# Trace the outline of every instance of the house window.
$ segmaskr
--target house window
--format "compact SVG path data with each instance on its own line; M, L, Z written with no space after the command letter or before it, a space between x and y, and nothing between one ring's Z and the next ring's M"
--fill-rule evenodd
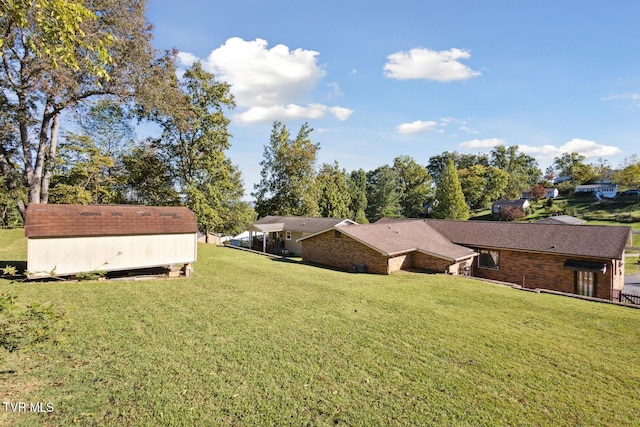
M481 249L479 252L478 265L480 268L499 269L499 251Z
M286 231L286 240L291 240L291 231Z
M575 271L576 289L576 294L592 297L596 295L596 277L594 272L590 271Z

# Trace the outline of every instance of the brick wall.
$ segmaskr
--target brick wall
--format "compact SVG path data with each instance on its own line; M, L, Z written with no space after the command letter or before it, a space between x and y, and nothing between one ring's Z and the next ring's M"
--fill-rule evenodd
M316 263L344 270L349 270L353 264L363 264L367 266L367 271L371 273L382 274L389 274L389 269L386 257L370 248L356 241L344 234L337 238L333 229L326 232L302 241L302 254L304 262L309 262Z
M410 268L412 266L415 253L409 253L393 257L388 259L388 274L402 270Z
M413 267L420 269L438 273L444 273L448 272L449 268L452 264L452 262L431 256L427 254L419 252L415 252L413 255Z
M569 293L575 293L575 272L564 268L565 263L569 257L504 250L500 250L499 269L480 268L476 260L473 270L473 276L517 284L529 288L540 288ZM610 300L612 296L613 265L610 260L607 264L607 270L604 274L596 273L596 297Z

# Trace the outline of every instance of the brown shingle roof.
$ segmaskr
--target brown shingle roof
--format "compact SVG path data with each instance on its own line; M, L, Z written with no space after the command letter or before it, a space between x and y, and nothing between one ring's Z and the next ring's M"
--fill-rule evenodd
M454 243L471 247L477 247L510 249L523 251L609 259L621 259L630 235L630 228L622 226L597 226L593 225L578 227L570 225L484 221L460 221L424 220L429 225Z
M329 229L345 221L353 222L347 219L341 218L311 217L283 216L265 216L253 224L259 226L250 228L255 231L263 231L260 226L275 224L278 229L264 228L265 231L283 231L283 230L295 232L315 233Z
M379 223L346 227L341 227L337 229L342 233L351 237L384 254L390 256L417 250L441 258L456 260L464 259L475 255L475 252L467 248L453 243L441 235L427 224L421 221L404 221L391 224Z
M197 224L195 214L186 207L158 207L127 205L67 205L45 204L30 204L27 209L25 225L25 235L30 238L45 237L70 237L116 235L137 235L160 234L193 233L197 232Z

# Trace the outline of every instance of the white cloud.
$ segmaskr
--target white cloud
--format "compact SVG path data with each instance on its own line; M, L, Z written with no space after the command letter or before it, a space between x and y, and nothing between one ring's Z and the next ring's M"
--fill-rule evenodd
M538 155L543 158L551 158L560 156L565 153L570 153L574 152L583 155L587 158L594 158L603 157L621 154L622 150L617 147L598 144L594 141L575 138L561 146L557 147L552 145L534 146L521 145L520 150L524 153L534 155Z
M468 51L455 48L450 49L446 51L436 51L424 48L416 48L408 51L402 51L391 54L387 57L388 61L384 66L384 73L386 77L402 80L415 79L420 79L433 80L441 82L449 82L459 80L464 80L479 76L481 73L472 69L457 60L471 58Z
M331 89L329 96L330 97L339 97L344 95L344 94L341 89L339 84L336 82L331 82L326 85Z
M476 130L470 127L463 125L464 126L460 126L459 129L460 130L469 134L476 134L480 133Z
M268 120L291 118L319 118L331 113L341 120L346 120L352 111L342 107L331 107L318 104L306 104L311 92L326 75L325 68L317 63L319 52L301 49L290 50L287 46L279 44L269 49L267 41L262 39L246 41L236 36L227 40L223 45L212 51L206 59L201 61L204 69L214 74L218 80L225 81L231 84L237 105L242 111L235 117L246 123ZM190 53L180 52L178 56L181 65L190 67L198 58ZM284 114L279 117L278 112Z
M624 93L622 94L618 94L605 97L604 97L600 100L605 101L626 100L630 100L632 101L638 105L640 105L640 94L634 93Z
M461 143L460 146L466 148L492 148L501 145L505 145L505 140L498 138L490 138L486 139L475 139Z
M432 130L439 124L434 121L423 121L417 120L410 123L404 123L397 126L397 132L401 134L413 134L426 131Z
M347 120L354 111L341 107L330 107L320 104L309 104L306 106L302 106L294 104L289 104L282 106L272 106L266 107L260 106L252 107L234 116L240 123L247 123L266 122L275 120L294 119L318 119L323 117L327 114L331 114L341 121Z

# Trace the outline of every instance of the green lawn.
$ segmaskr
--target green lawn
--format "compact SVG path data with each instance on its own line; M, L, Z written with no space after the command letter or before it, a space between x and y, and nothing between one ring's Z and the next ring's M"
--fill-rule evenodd
M553 200L553 206L561 211L557 213L562 213L587 220L589 224L620 225L627 225L635 229L640 229L640 202L635 198L626 198L620 197L613 200L606 199L598 202L594 197L584 196L579 197L561 197ZM545 205L547 198L541 201L533 204L532 211L525 219L528 221L535 221L549 216L548 209Z
M231 249L200 245L194 278L128 282L16 283L0 280L0 292L14 292L22 302L39 301L70 309L63 342L8 355L0 371L1 401L53 403L53 414L13 414L0 410L0 424L11 425L211 425L605 425L636 425L640 416L640 310L522 291L469 279L407 273L390 276L356 275L271 259ZM12 249L0 249L0 262L24 255L23 240Z

